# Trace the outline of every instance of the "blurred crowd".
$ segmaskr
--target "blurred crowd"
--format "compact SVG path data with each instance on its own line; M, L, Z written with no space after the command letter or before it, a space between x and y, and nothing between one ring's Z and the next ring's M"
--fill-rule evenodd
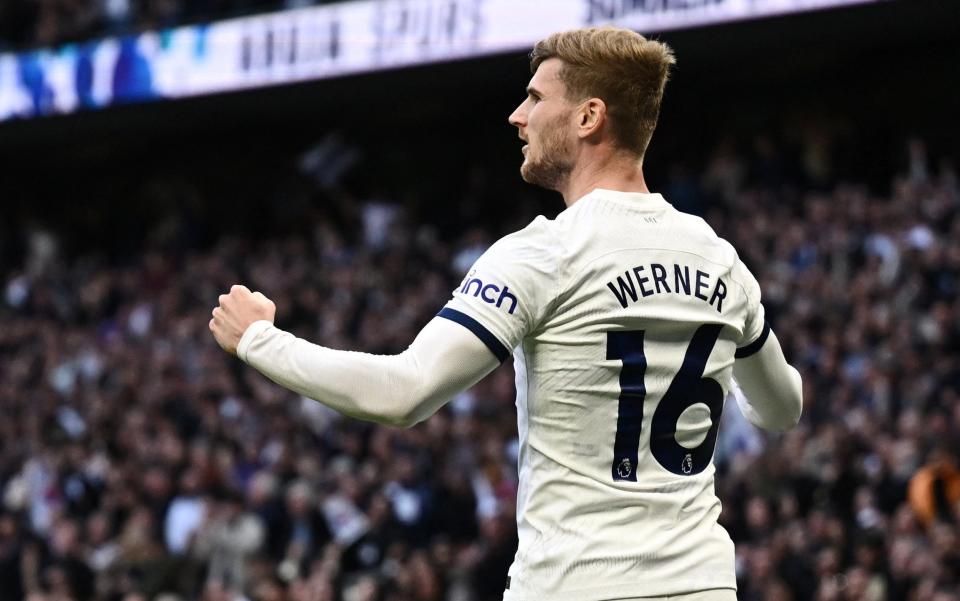
M36 601L483 601L500 599L514 550L517 442L512 372L509 363L413 429L399 430L351 421L273 385L217 348L206 326L217 294L242 281L278 301L278 325L327 346L384 353L401 351L442 305L474 259L497 237L533 215L503 214L495 227L464 221L455 236L441 237L425 206L414 210L386 194L365 198L338 191L303 217L303 233L279 236L224 235L211 247L192 246L177 215L158 222L140 253L124 262L95 253L66 254L59 231L36 226L25 240L21 261L2 268L0 315L0 589L2 598ZM829 176L817 148L791 158L775 143L761 136L751 144L720 143L704 165L675 170L661 191L683 209L699 212L738 249L761 283L767 315L805 382L805 412L800 426L780 437L757 432L728 402L716 457L723 522L736 543L739 598L745 601L960 601L960 475L956 444L960 437L960 183L950 163L934 164L921 141L910 141L906 159L883 193Z
M105 35L116 35L134 31L171 27L182 23L197 22L261 12L328 3L333 0L17 0L3 0L0 4L0 50L51 46L69 42L75 42Z
M703 183L724 200L707 211L707 220L735 246L760 280L766 311L790 359L804 374L805 406L802 425L766 447L731 457L716 486L724 505L722 520L736 541L741 600L777 599L955 601L960 598L960 472L957 453L960 434L960 185L954 167L946 161L932 171L923 142L915 140L908 145L906 170L892 178L889 193L881 195L852 183L809 187L801 192L761 185L751 189L737 186L738 173L747 173L747 164L721 148L707 167ZM779 162L764 160L753 166L763 182ZM807 161L806 173L815 175L817 161Z

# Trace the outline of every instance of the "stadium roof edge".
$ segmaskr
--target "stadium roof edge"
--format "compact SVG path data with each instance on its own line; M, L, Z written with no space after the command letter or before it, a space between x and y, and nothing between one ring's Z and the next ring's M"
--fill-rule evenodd
M657 0L526 0L427 0L414 4L400 0L357 0L146 32L0 56L0 121L69 113L131 103L181 98L251 89L517 51L554 31L598 24L614 24L649 33L674 30L844 6L889 2L893 0Z

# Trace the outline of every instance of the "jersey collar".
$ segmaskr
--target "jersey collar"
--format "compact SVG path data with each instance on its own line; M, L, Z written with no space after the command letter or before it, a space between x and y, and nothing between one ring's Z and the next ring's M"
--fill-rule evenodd
M583 197L578 203L591 198L601 198L608 201L625 204L638 209L647 210L661 209L669 205L660 193L650 193L628 192L618 191L600 188L596 188Z

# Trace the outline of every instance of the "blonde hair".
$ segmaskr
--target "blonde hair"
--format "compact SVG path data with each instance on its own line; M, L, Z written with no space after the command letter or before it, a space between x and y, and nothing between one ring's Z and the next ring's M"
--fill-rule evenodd
M551 58L559 58L563 63L559 77L567 88L566 96L575 102L595 97L604 101L613 125L613 135L617 145L640 156L644 154L657 124L663 95L671 66L675 64L674 54L666 44L648 39L630 30L610 27L580 29L556 33L537 43L530 55L531 72L535 73L542 62Z

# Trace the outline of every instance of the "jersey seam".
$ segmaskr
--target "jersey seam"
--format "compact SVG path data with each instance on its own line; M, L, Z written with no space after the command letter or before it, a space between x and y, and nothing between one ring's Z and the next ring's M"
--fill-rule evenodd
M536 326L531 328L528 333L539 329L547 315L553 312L557 305L562 292L565 289L563 285L564 281L561 266L560 255L555 254L552 258L554 263L555 281L555 289L550 301L544 305L544 310L537 317ZM548 234L555 244L563 250L563 256L569 255L569 249L563 242L560 236L550 228L545 227Z
M523 352L525 384L525 396L524 400L527 426L527 444L529 449L531 443L531 434L532 426L530 416L531 382L531 375L529 355L522 340L520 346Z
M583 267L576 273L578 274L591 264L606 256L627 250L664 250L697 256L706 261L711 263L732 270L733 264L728 265L715 261L695 252L669 248L645 247L623 247L618 249L609 251L598 256L583 265Z

